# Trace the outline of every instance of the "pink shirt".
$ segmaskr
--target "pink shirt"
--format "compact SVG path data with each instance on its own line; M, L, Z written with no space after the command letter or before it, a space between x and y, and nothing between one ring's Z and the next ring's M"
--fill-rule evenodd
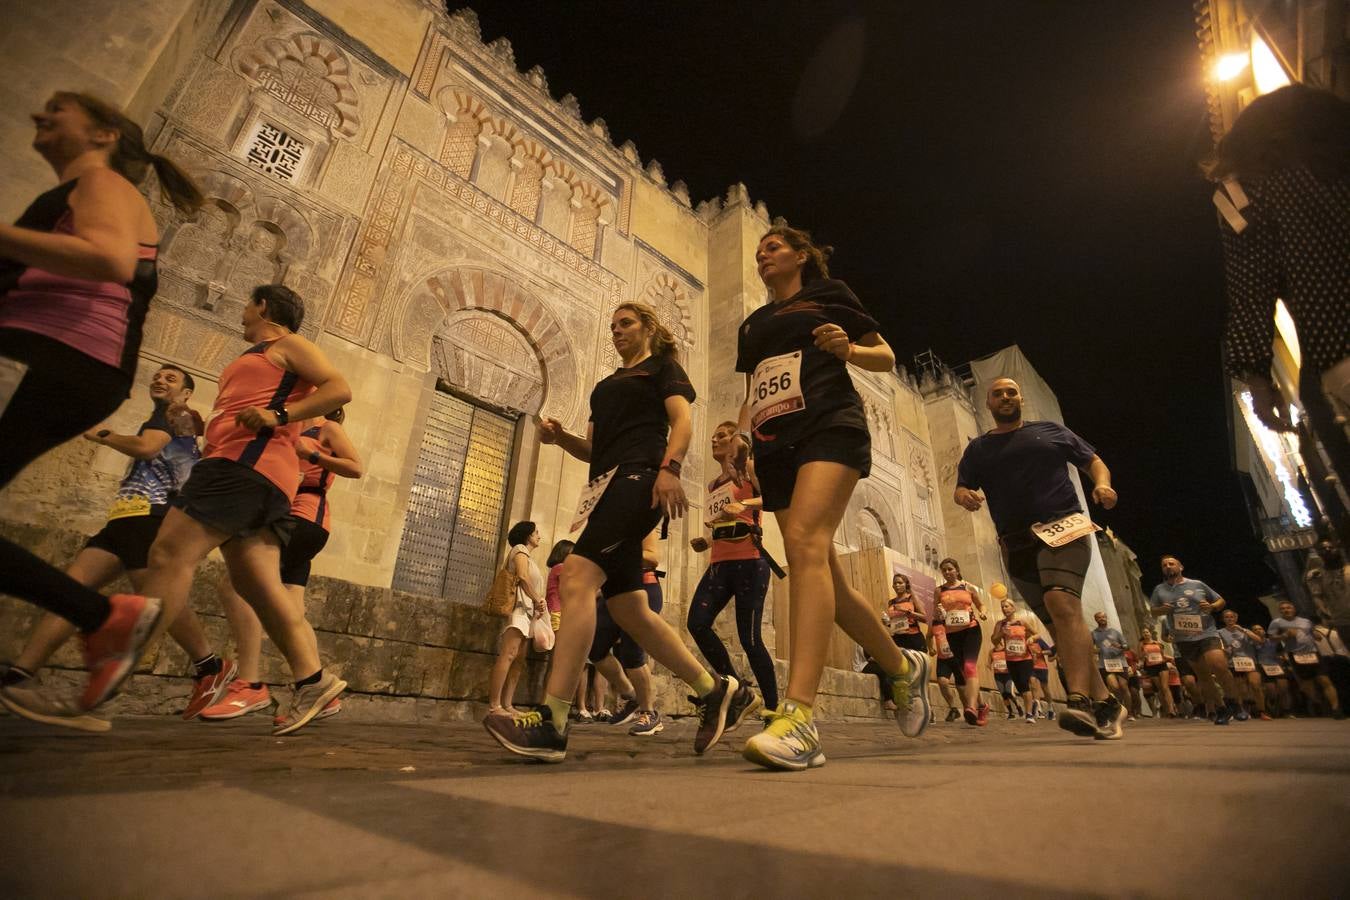
M549 612L561 612L560 583L561 572L563 565L560 563L550 568L546 584L546 602Z

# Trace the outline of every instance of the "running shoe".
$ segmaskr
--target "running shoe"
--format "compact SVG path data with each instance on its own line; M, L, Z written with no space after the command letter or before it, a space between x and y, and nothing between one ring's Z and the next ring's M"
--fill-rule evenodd
M981 704L977 709L976 720L976 725L980 727L985 727L988 723L989 706L985 704Z
M1260 712L1258 718L1261 721L1271 721L1273 720L1271 716L1265 712Z
M665 727L657 710L641 710L637 715L628 731L629 735L642 736L650 736L661 732Z
M281 722L277 724L272 733L278 736L292 733L310 722L334 699L347 687L347 683L330 672L325 672L319 682L305 685L295 690L292 695L291 706Z
M340 699L335 697L318 713L314 716L314 721L328 718L338 714L342 710Z
M762 708L762 701L756 693L747 685L741 684L733 694L730 707L727 714L727 723L725 731L729 732L734 730L748 718Z
M1006 712L1006 719L1011 720L1015 718L1014 712L1011 706L1008 706Z
M207 708L213 706L219 702L233 682L239 668L234 660L222 659L220 672L201 676L195 679L193 691L182 714L183 720L190 720L198 716Z
M948 723L962 719L962 712L954 707L950 707L944 721Z
M1053 707L1048 707L1045 713L1045 717L1048 721L1052 721L1056 719L1057 714Z
M720 740L725 731L731 702L739 686L738 680L731 676L721 676L714 689L702 698L692 696L688 697L696 706L700 723L694 740L694 750L696 754L703 754Z
M806 717L794 701L784 700L778 709L770 713L765 729L748 740L743 751L744 758L766 768L799 771L824 765L826 761L815 726Z
M628 724L633 720L639 711L639 702L635 699L632 698L628 699L623 699L622 705L618 708L608 720L608 724L618 726Z
M1033 715L1027 715L1025 718L1025 722L1028 724L1036 724L1036 717Z
M1225 726L1229 724L1232 717L1232 711L1225 706L1220 706L1213 721L1215 725L1221 726Z
M929 724L931 708L928 695L929 661L928 654L902 648L900 651L909 664L909 673L889 677L891 694L897 708L895 715L902 734L911 738L920 736Z
M1092 701L1082 694L1072 694L1066 702L1065 707L1058 720L1061 728L1083 737L1096 737L1098 727Z
M1093 702L1093 710L1098 732L1093 737L1103 740L1117 740L1123 737L1123 723L1128 715L1128 709L1124 706L1114 697L1110 697L1106 700Z
M1233 718L1237 721L1242 722L1250 720L1250 715L1243 706L1238 706L1233 713Z
M247 681L236 679L228 684L225 694L219 701L201 711L200 718L212 721L233 719L251 712L268 708L273 702L268 688L265 684L255 689Z
M975 726L978 724L978 711L973 708L965 708L963 711L964 719L968 725Z
M576 714L577 724L586 725L594 724L596 720L594 715L588 711L583 711Z
M111 722L104 718L89 714L73 697L52 694L30 687L12 685L0 689L0 703L12 714L40 723L89 732L108 732L111 728ZM31 679L24 682L31 684Z
M612 714L609 710L603 708L593 715L593 722L599 724L605 724L609 722Z
M160 599L128 594L115 594L108 597L111 611L106 621L98 630L83 637L84 660L90 675L79 704L86 710L92 710L111 697L134 668L145 646L155 634L163 610Z
M515 754L540 761L558 763L565 759L568 735L559 733L553 724L549 710L545 706L514 718L490 717L484 719L483 724L488 733L505 749Z

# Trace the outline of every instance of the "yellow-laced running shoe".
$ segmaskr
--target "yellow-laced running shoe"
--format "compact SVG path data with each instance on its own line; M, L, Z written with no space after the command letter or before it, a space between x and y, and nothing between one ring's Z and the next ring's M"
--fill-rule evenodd
M516 754L545 762L562 762L566 754L567 736L558 732L547 709L542 708L513 717L498 715L489 715L483 722L485 729L504 748Z
M895 716L901 731L906 737L919 737L927 727L931 718L931 708L928 694L929 658L926 653L902 648L900 652L910 665L906 674L890 676L891 697L896 707Z
M794 701L784 700L777 709L767 715L765 730L747 740L743 755L746 759L767 768L797 771L823 766L826 761L815 726Z

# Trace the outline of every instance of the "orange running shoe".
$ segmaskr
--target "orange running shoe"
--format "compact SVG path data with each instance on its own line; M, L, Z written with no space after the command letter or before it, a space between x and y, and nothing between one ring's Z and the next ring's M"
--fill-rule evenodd
M218 721L236 718L254 711L267 709L273 702L266 684L254 689L247 681L236 679L229 683L223 696L214 704L202 710L199 716L205 720Z
M131 673L150 639L154 634L162 613L162 605L160 599L128 594L114 594L109 597L111 612L104 624L96 631L83 637L84 658L89 674L89 680L80 699L80 705L87 710L94 709L115 694L122 683Z

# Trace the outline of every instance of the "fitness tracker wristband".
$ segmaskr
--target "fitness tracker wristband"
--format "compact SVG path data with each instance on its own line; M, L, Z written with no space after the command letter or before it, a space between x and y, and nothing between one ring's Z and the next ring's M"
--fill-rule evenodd
M679 478L682 470L682 464L679 460L671 459L665 462L660 468L667 471Z
M319 452L315 451L309 454L307 458L308 462L312 465L318 465L320 461L320 456Z
M277 420L278 426L283 426L289 424L290 416L288 410L284 406L278 410L274 410Z

